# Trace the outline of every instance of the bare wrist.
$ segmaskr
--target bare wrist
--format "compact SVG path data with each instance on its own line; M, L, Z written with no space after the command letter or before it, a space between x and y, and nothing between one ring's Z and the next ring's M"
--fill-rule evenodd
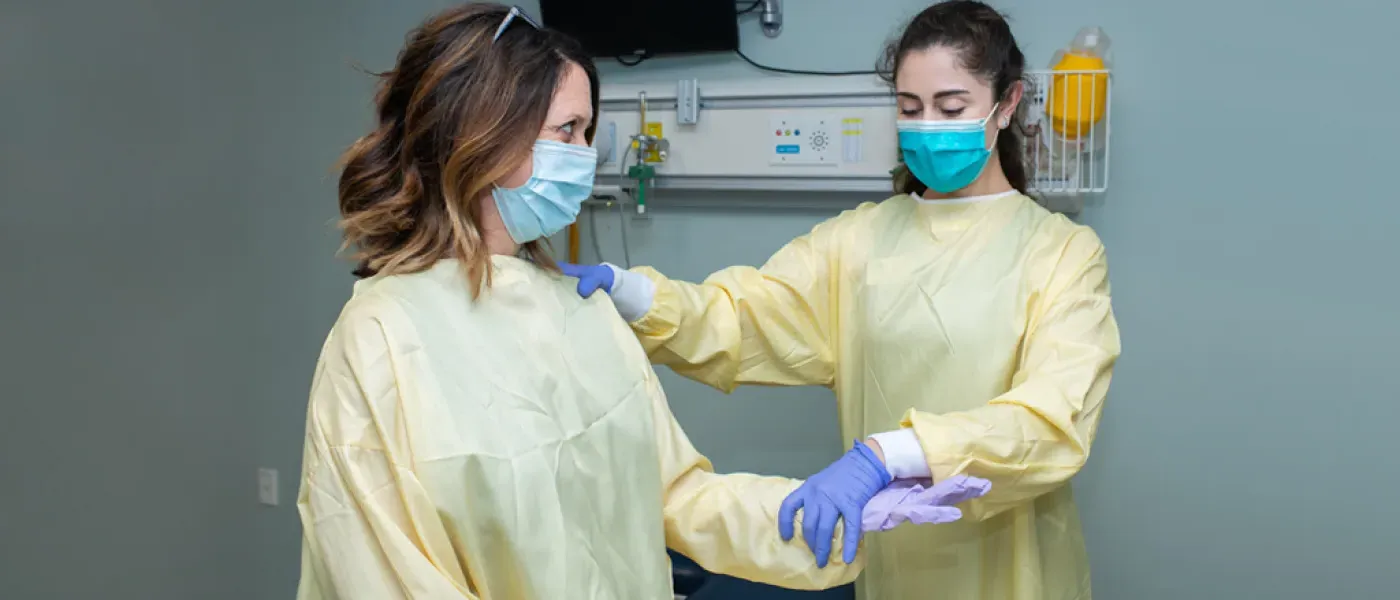
M872 438L867 438L864 442L865 445L872 450L882 464L883 465L887 463L886 457L884 451L879 442Z

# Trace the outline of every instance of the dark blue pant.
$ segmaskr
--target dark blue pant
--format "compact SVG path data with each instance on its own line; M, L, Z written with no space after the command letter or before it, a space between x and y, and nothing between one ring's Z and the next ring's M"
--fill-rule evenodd
M688 594L687 600L853 600L854 588L850 585L818 592L808 592L788 590L705 572L692 561L672 551L673 575L678 593Z
M689 596L686 600L852 600L854 596L854 585L849 585L818 592L788 590L718 575L711 577L697 594Z

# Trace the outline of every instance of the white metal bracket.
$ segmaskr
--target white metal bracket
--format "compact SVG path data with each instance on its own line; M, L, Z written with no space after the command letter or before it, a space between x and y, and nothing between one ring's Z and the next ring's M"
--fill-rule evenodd
M694 125L698 123L700 104L700 97L697 79L678 80L677 91L677 120L679 125Z

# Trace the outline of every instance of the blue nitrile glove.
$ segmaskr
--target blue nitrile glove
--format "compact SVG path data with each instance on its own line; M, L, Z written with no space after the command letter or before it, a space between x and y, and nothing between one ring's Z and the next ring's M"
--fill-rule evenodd
M864 443L857 441L853 449L825 469L810 478L784 500L779 511L779 532L784 541L790 541L794 533L794 519L799 508L803 510L803 533L807 544L814 554L818 567L823 569L827 565L831 550L832 538L838 518L844 522L843 560L848 564L855 561L862 535L863 512L866 504L892 481L891 476L876 454Z
M582 297L587 298L600 289L607 293L611 293L614 282L614 271L606 265L579 265L560 262L559 266L562 272L567 276L578 278L579 282L577 288L578 294Z
M595 265L579 265L567 263L559 263L562 272L567 276L578 278L577 294L586 299L600 289L609 295L618 313L627 323L634 323L641 319L651 310L657 286L646 275L621 269L614 265L606 263Z

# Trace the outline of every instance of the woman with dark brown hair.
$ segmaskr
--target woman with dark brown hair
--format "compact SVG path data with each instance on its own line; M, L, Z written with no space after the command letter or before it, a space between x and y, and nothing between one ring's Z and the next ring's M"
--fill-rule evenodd
M377 95L378 126L349 149L339 185L345 244L356 252L361 279L325 342L311 391L299 507L305 532L300 599L670 599L669 546L708 570L789 588L822 589L853 581L864 558L818 569L806 544L781 541L776 518L780 503L801 481L744 474L716 475L677 425L646 356L606 296L581 300L545 250L543 239L571 223L592 186L597 157L590 145L599 98L599 79L590 58L574 40L532 24L521 11L487 3L448 9L413 31Z
M810 478L782 505L778 517L783 535L805 534L820 564L830 549L821 546L838 524L859 520L884 483L848 475L875 466L888 478L945 481L970 475L992 482L990 493L965 505L964 519L948 527L902 529L869 541L866 574L856 585L861 600L1089 600L1089 561L1070 481L1088 460L1122 343L1112 304L1105 247L1093 230L1043 208L1030 195L1024 139L1025 58L1007 21L994 7L976 0L943 0L917 13L886 50L880 69L892 87L901 161L893 173L895 196L848 210L789 243L760 268L737 266L718 271L699 284L671 279L648 266L625 271L606 265L566 266L579 277L579 294L609 293L654 363L726 392L745 384L829 387L836 395L843 440L861 440L844 456ZM848 538L842 551L854 557L858 540Z

